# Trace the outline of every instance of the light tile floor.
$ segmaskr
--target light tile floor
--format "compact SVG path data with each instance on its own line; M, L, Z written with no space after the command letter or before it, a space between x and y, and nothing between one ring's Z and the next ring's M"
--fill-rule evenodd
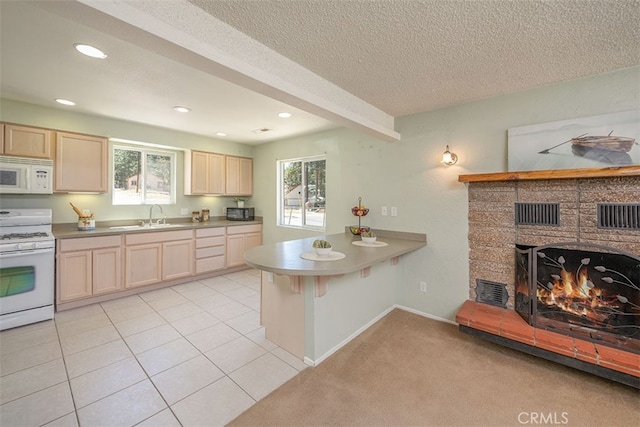
M57 313L52 320L0 332L0 425L5 426L164 426L213 426L225 424L305 368L304 363L266 339L259 323L259 293L260 271L246 270L197 281Z

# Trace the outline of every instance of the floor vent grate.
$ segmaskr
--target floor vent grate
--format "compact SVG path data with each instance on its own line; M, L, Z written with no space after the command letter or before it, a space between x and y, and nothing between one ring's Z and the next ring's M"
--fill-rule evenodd
M515 202L515 219L516 225L534 225L557 226L559 225L559 204L555 203L525 203Z
M640 204L616 204L605 203L597 205L598 213L597 218L598 228L610 229L633 230L640 230Z
M506 284L488 281L483 279L476 279L476 301L487 304L504 308L506 308L508 296Z

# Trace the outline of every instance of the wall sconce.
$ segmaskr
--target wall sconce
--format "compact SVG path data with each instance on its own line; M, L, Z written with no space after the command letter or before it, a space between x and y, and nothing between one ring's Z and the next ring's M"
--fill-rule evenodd
M457 163L458 158L456 154L449 151L449 147L447 144L446 149L443 153L441 163L448 166L451 166Z

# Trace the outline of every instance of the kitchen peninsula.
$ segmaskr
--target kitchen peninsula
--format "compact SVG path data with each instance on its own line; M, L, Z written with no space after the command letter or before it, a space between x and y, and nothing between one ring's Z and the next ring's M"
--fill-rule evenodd
M422 234L377 230L378 245L362 245L359 236L352 236L347 227L344 233L282 242L255 247L245 252L245 261L249 266L262 270L261 297L261 322L265 327L267 339L277 344L311 365L319 363L387 313L394 307L396 299L396 284L405 279L401 258L426 246L426 235ZM313 251L312 243L319 238L329 241L334 252L345 254L343 258L333 257L329 260L304 260L299 254Z

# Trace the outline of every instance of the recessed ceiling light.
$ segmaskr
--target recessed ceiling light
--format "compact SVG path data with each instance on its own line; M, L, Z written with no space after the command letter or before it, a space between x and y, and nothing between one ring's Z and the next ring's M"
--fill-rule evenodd
M63 99L59 98L55 100L55 101L61 104L69 106L74 106L76 105L75 102L65 99Z
M223 132L217 132L216 135L222 137L228 136L227 135L227 134Z
M182 113L186 113L192 111L189 108L181 106L174 106L173 109L178 112Z
M78 44L74 44L75 49L79 52L87 56L100 59L104 59L108 56L104 52L97 48L90 45L77 43Z
M291 113L285 112L280 112L279 114L278 112L278 117L283 118L289 118L291 117Z

